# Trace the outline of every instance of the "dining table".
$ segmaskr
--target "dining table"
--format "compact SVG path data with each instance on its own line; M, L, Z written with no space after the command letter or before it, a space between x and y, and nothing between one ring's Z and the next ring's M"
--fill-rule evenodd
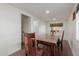
M50 47L50 56L56 55L55 54L55 48L58 40L57 39L55 36L50 37L52 38L44 38L38 39L40 38L36 39L37 43L37 44L41 44L46 45ZM32 39L33 39L33 38L32 37Z

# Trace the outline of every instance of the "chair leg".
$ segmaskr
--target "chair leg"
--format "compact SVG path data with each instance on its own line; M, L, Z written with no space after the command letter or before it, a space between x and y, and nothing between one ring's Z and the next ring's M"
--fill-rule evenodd
M24 55L27 56L27 54Z
M63 51L63 45L61 43L61 51Z
M60 47L57 47L57 50L59 56L60 54Z
M56 47L55 45L54 48L54 57L55 55L56 49L55 51Z

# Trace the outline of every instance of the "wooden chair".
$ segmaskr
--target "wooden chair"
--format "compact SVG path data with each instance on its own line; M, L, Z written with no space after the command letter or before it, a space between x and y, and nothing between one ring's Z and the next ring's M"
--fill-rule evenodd
M35 41L36 37L35 36L35 32L31 33L25 33L26 37L27 35L34 40L32 40L33 42L33 47L35 45Z
M63 50L63 40L64 36L64 32L63 30L61 41L61 50Z
M62 52L63 48L63 43L64 31L63 31L61 39L58 39L57 46L59 49L60 47Z
M35 32L33 33L25 33L30 36L29 37L33 39L33 47L35 44L34 38L35 40L36 38ZM38 48L42 48L46 46L43 44L37 43Z
M43 53L43 49L39 49L37 46L37 42L35 38L35 40L32 40L30 36L27 34L25 34L24 43L25 41L25 54L27 54L29 56L37 56L35 55L41 56ZM35 41L35 45L33 47L33 41Z

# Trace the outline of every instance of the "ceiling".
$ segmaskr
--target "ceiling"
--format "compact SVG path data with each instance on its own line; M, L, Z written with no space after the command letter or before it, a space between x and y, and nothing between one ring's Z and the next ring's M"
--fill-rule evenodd
M67 20L75 4L73 3L15 3L11 4L11 5L16 7L22 10L27 12L32 15L42 20L50 21L54 19L52 18L56 18L56 20ZM48 10L51 12L48 14L46 14L45 11Z

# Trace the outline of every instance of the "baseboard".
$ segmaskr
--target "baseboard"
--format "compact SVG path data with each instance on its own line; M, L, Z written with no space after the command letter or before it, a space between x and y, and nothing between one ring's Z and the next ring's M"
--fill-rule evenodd
M14 53L22 49L20 48L17 49L8 54L8 56L9 56Z
M75 55L76 57L75 51L72 49L71 49L74 57Z
M75 52L71 46L70 42L68 41L70 48L72 52L73 56L76 56Z

